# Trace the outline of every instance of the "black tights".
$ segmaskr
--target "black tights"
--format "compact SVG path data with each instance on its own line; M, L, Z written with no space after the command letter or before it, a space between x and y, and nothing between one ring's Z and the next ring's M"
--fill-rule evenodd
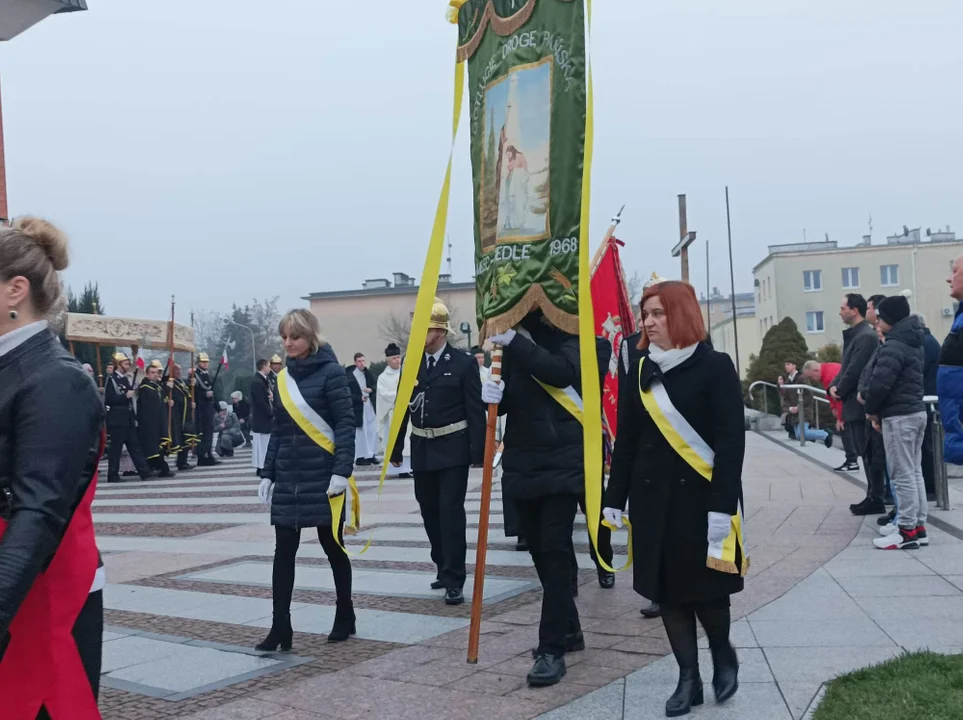
M295 560L300 541L300 531L285 527L275 526L276 538L276 546L273 569L273 606L275 614L289 614L294 586ZM352 579L350 559L336 541L330 526L318 526L317 530L320 543L332 568L335 584L338 608L345 610L351 608ZM337 529L343 543L342 524Z
M691 603L676 605L662 605L662 618L674 654L680 669L698 669L698 655L696 625L697 616L706 632L710 647L715 653L729 647L730 615L729 598L698 603Z

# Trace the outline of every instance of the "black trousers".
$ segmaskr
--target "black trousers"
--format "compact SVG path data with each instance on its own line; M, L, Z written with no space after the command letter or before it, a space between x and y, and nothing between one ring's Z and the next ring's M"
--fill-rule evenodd
M841 434L842 442L845 453L845 460L847 464L856 464L860 454L855 445L852 432L849 423L845 423L843 431Z
M132 427L120 427L118 428L108 428L108 481L119 480L119 469L122 450L125 445L139 475L143 478L148 478L151 469L141 449L136 428Z
M275 614L289 614L293 593L295 574L295 561L300 542L300 531L287 527L275 526L276 542L272 579L273 609ZM350 559L335 540L331 526L318 526L317 530L319 541L331 566L335 584L338 611L343 613L352 609L352 576ZM343 516L337 531L343 544Z
M425 528L431 547L431 558L438 571L438 579L448 588L463 589L466 577L466 555L467 551L466 534L467 525L465 507L469 467L465 465L434 471L414 471L415 497L419 504Z
M538 652L560 655L564 653L566 635L576 632L581 628L572 590L571 559L574 555L572 534L575 512L580 497L566 494L529 499L517 499L521 532L525 537L543 589L543 593Z
M102 662L103 618L103 594L101 590L90 594L76 622L72 633L78 648L79 654L95 698L99 697L99 685ZM50 720L49 714L42 708L38 715L36 720Z
M177 454L177 468L181 469L185 467L189 464L189 457L191 450L190 446L185 443L183 447Z
M214 438L214 421L213 408L210 412L204 411L198 413L198 423L200 431L200 438L196 452L198 459L207 459L212 458L212 446Z
M880 433L876 432L867 421L847 421L846 426L851 434L853 446L863 459L864 471L867 478L867 497L872 500L883 500L885 485L885 453Z

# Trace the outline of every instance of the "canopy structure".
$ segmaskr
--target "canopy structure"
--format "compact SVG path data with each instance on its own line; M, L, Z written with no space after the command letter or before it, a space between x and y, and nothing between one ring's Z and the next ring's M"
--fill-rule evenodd
M70 342L84 342L102 345L167 350L170 346L170 320L149 320L79 313L66 313L65 337ZM194 328L174 323L173 349L176 351L195 352Z
M9 0L0 3L0 41L8 41L15 37L52 14L87 10L86 0Z

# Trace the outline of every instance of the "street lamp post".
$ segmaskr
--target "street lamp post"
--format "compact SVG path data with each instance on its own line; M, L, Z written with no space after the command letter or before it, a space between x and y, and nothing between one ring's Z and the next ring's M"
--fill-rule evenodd
M257 365L257 352L253 330L250 326L243 325L232 320L226 320L230 324L245 329L250 333L251 337L252 367L253 373L256 374L257 370L256 363Z
M460 331L468 336L468 349L470 350L472 346L471 337L471 326L469 322L463 321L460 325Z

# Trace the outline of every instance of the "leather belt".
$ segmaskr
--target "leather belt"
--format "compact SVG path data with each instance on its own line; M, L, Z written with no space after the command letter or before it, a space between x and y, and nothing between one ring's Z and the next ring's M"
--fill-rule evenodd
M468 428L467 419L438 428L419 428L412 426L411 433L413 436L422 437L428 439L433 439L443 437Z

